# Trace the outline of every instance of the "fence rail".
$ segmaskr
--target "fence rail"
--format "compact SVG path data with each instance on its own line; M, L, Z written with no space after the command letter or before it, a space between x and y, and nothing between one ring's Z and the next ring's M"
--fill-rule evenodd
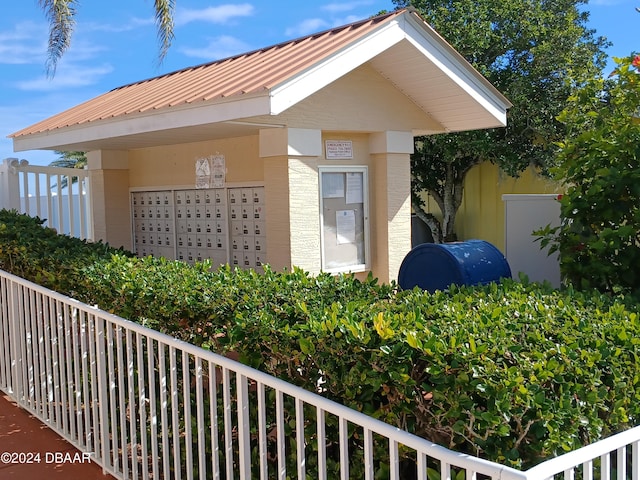
M33 216L46 220L45 225L55 229L60 233L90 240L94 240L91 204L89 171L80 169L30 165L26 160L7 158L0 165L0 207Z
M120 318L0 271L0 389L101 465L104 471L120 479L212 479L359 478L422 479L521 479L574 478L576 473L586 479L638 479L638 446L640 430L635 429L545 463L524 472L447 449L229 359Z

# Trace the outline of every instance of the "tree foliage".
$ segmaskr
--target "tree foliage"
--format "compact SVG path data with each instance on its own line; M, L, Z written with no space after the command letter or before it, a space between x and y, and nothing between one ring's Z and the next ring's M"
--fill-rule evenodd
M55 151L59 158L53 161L49 165L51 166L67 168L76 168L80 169L84 168L87 164L87 160L86 156L84 152L76 151Z
M50 166L65 168L71 168L84 169L87 164L87 159L84 152L76 151L55 151L59 158L49 163ZM60 183L60 188L63 189L68 186L68 181L67 177L63 177ZM74 177L72 181L74 183L78 182L78 177ZM57 186L56 183L52 188Z
M588 13L582 8L587 0L516 0L509 2L501 0L393 0L398 7L412 6L460 53L514 104L508 114L507 128L436 135L416 139L416 152L412 158L414 206L420 208L423 204L417 195L424 190L433 197L442 212L442 236L446 241L454 237L455 214L461 203L465 176L476 165L485 161L493 162L508 174L516 176L531 165L545 171L553 158L556 141L563 136L563 126L555 118L561 111L572 87L568 79L595 75L604 67L606 40L587 28Z
M53 76L57 67L57 63L70 46L78 7L80 3L78 0L38 0L40 6L43 10L49 23L48 55L47 70L48 75ZM170 46L174 36L174 25L173 21L175 0L154 0L155 19L160 46L159 61L164 58Z
M570 98L566 108L559 117L567 129L567 138L561 143L555 175L567 183L568 190L561 200L562 223L559 228L541 230L543 247L551 243L551 251L559 251L562 271L565 280L580 288L597 288L603 291L613 292L620 290L640 293L640 177L640 55L617 60L617 68L612 77L590 79Z

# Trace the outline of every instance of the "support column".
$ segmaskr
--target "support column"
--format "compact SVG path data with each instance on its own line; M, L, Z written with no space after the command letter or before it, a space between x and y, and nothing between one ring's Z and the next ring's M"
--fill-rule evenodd
M267 263L275 270L291 267L291 242L290 233L288 163L286 156L274 156L265 158L263 163L264 173L265 194L267 257Z
M375 212L371 212L376 224L373 246L374 253L373 274L382 281L387 282L397 279L400 266L404 258L411 248L411 189L410 156L413 151L413 137L411 132L386 131L370 135L370 152L374 169Z
M268 263L275 269L290 268L297 266L311 273L319 273L321 268L319 195L318 172L318 159L322 154L321 130L281 128L283 129L268 129L260 131L260 157L264 159L264 169Z
M94 239L107 242L114 247L122 247L130 250L132 246L131 239L131 218L129 192L129 164L127 151L113 151L102 150L87 152L88 167L91 180L91 199Z
M20 192L19 177L16 168L20 165L20 161L16 158L6 158L0 165L0 207L9 210L14 209L20 212L22 211L20 197ZM26 162L24 159L22 162Z

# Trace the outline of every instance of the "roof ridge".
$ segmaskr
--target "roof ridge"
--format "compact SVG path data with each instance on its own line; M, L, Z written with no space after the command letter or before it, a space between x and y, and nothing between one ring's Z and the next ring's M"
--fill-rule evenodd
M263 52L274 49L282 48L288 45L299 43L308 39L311 39L325 35L359 27L367 23L375 24L385 20L391 16L396 16L406 11L414 11L413 7L407 7L353 22L349 24L342 25L285 41L265 47L216 60L186 67L149 78L133 82L113 88L109 91L116 91L151 81L169 77L185 72L207 67L241 58L251 56Z

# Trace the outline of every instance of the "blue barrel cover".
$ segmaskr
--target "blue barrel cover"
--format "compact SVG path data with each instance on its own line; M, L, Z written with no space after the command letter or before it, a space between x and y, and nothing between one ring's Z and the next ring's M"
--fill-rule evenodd
M507 261L503 254L492 244L483 240L469 240L462 242L456 242L440 244L426 243L418 245L407 254L400 267L398 281L401 288L406 289L411 289L417 286L430 292L438 290L444 290L453 284L458 285L473 285L484 284L511 277L511 271Z

